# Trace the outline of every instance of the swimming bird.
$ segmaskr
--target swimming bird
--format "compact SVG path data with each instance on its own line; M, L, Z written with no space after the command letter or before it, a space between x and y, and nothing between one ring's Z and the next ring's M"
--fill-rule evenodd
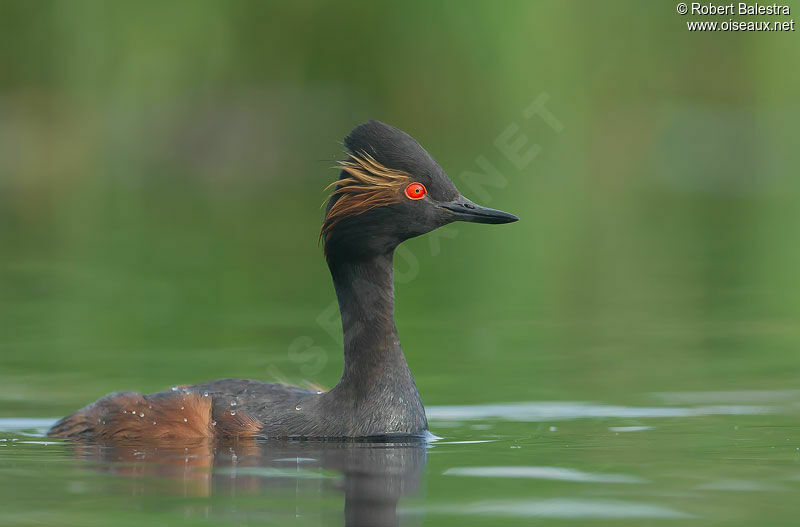
M382 438L424 436L428 429L424 407L400 345L394 319L393 253L400 243L455 221L500 224L519 220L512 214L479 206L463 196L433 157L413 138L401 130L376 120L355 127L344 140L347 158L340 162L340 175L332 187L320 235L341 312L344 349L344 371L336 387L324 392L284 384L245 379L221 379L144 395L133 392L117 392L104 397L57 422L49 431L49 436L91 440L131 440L244 437L293 438Z

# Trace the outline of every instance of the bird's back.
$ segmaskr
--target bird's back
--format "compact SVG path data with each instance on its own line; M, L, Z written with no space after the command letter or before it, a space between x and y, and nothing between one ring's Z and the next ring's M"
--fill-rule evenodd
M47 434L52 437L94 440L130 440L239 437L260 435L266 423L271 430L275 421L286 422L299 400L318 393L307 389L278 383L268 383L247 379L221 379L191 386L177 386L165 391L142 395L135 392L117 392L108 395L57 422Z

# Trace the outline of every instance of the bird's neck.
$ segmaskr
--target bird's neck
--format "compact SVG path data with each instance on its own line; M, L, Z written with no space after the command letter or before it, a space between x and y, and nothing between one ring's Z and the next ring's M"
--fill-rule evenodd
M341 382L349 384L376 381L375 377L407 372L408 368L400 346L394 319L393 252L356 261L331 261L330 267L341 313L344 343L344 370Z
M324 398L337 411L343 407L352 409L344 414L349 436L370 436L391 434L418 435L427 429L427 422L420 396L401 349L394 320L393 250L366 259L350 260L328 260L341 312L344 340L344 370L340 381Z

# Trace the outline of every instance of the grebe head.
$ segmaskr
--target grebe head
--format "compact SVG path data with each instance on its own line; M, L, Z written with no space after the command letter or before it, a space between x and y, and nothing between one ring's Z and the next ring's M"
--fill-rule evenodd
M339 179L331 185L334 189L330 197L321 233L328 257L366 258L378 254L388 253L404 240L426 233L454 221L463 221L498 224L518 221L517 217L508 213L479 206L464 197L439 165L419 143L403 131L375 120L356 126L344 140L348 158L340 163L342 168Z

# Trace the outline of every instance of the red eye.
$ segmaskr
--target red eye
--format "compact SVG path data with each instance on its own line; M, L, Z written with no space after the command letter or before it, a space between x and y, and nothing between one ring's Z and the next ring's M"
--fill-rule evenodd
M415 200L421 199L427 194L427 190L423 184L415 182L410 184L405 188L404 192L406 196L410 199Z

